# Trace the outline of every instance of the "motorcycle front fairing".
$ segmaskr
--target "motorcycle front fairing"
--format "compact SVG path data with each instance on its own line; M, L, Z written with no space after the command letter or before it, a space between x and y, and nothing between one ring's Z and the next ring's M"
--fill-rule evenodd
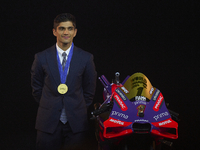
M113 138L129 135L134 133L139 134L151 133L154 136L161 138L178 139L178 123L172 120L171 116L165 104L164 98L162 94L159 90L152 86L149 80L144 74L140 73L136 73L126 79L122 84L109 84L103 75L103 80L107 82L104 91L104 96L105 100L101 107L105 104L109 103L113 103L112 110L108 114L107 118L102 119L100 114L99 120L100 122L100 127L103 131L103 137L108 139Z

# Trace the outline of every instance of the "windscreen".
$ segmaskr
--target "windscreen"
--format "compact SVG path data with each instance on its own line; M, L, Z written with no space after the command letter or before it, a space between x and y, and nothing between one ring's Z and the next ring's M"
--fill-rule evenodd
M140 73L135 73L127 79L127 80L121 88L124 93L130 101L141 100L145 98L147 98L147 100L148 102L151 98L155 90L155 89L151 84L149 80L144 74Z

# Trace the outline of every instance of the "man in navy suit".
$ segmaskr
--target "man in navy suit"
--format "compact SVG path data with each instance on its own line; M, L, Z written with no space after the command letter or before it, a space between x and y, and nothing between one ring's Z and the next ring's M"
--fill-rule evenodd
M95 66L93 60L93 55L73 45L73 39L76 35L77 31L76 26L76 21L74 16L68 13L64 13L57 16L54 20L53 34L57 39L57 43L51 47L43 51L36 54L31 70L31 78L32 94L39 105L36 120L37 137L36 146L36 150L51 150L70 149L84 149L84 140L87 133L88 127L87 109L92 103L95 92L96 84L96 78L97 74L95 70Z

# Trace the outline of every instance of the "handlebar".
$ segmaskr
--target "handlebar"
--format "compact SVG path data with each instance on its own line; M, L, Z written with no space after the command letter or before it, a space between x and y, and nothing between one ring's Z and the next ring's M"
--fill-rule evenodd
M113 102L109 102L111 103L108 103L104 105L99 109L97 109L90 113L93 114L91 115L97 116L107 111L111 110L113 106Z
M172 117L173 117L178 121L180 121L179 117L178 119L179 115L179 114L169 109L168 110L169 112Z

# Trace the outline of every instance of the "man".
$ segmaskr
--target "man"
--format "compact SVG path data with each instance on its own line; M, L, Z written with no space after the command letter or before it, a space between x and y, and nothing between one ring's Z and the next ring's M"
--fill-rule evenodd
M68 13L64 13L57 16L54 20L53 34L57 39L57 44L41 52L36 54L31 70L31 85L33 90L32 93L35 99L39 104L36 121L37 136L36 147L37 150L52 150L67 149L83 149L85 135L88 128L87 109L92 102L95 93L96 81L96 75L95 66L93 60L93 55L73 45L73 39L76 35L77 31L76 26L76 21L74 16Z

